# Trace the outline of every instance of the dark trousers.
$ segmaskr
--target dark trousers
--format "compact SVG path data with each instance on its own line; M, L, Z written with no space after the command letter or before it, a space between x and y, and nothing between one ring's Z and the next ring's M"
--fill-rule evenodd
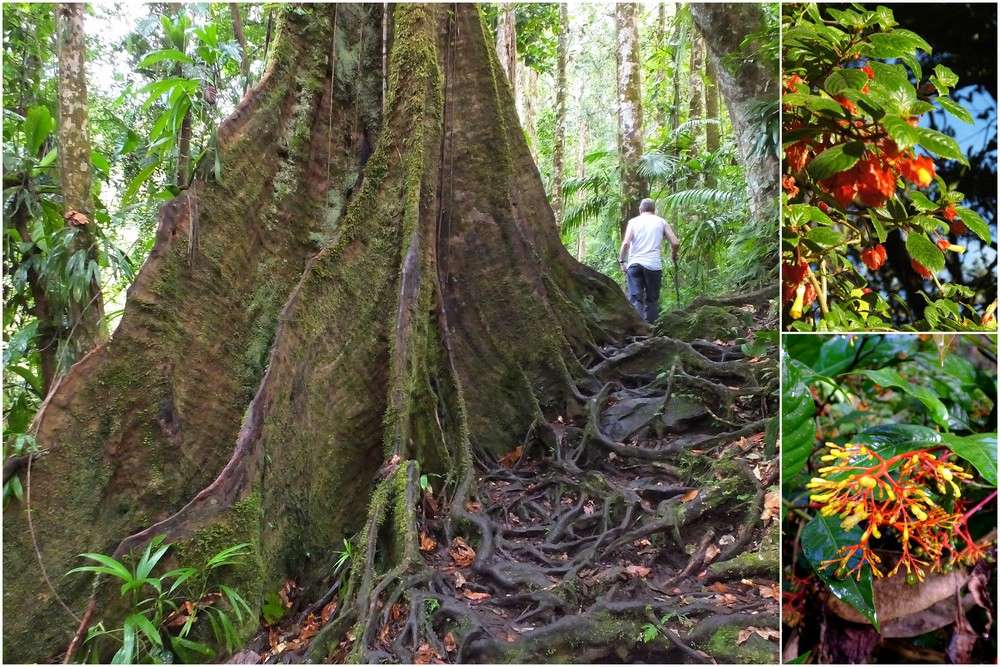
M659 309L659 296L661 284L662 271L648 269L639 264L633 264L627 268L626 274L629 300L646 322L655 324Z

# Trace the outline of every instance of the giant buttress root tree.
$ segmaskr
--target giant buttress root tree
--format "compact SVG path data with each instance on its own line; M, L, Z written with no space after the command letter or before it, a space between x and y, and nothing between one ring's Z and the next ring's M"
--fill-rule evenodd
M155 536L166 535L177 563L195 563L233 543L250 542L254 555L231 573L231 582L256 607L288 577L323 600L336 591L343 604L310 647L310 658L411 661L422 650L459 660L603 659L612 656L706 657L692 646L725 626L774 625L777 617L752 600L734 611L707 600L657 594L642 578L598 580L613 556L646 539L648 558L665 558L649 579L702 589L689 578L710 560L736 557L758 536L764 484L737 463L713 476L725 482L687 507L676 501L691 488L668 460L695 445L689 463L705 474L704 452L761 431L770 385L758 386L755 369L734 349L649 336L612 281L574 261L563 248L516 116L514 101L475 5L398 5L392 8L387 98L381 100L381 4L287 7L267 74L220 130L223 182L200 181L162 210L156 246L130 292L125 315L112 340L80 361L53 392L35 422L42 452L24 469L31 507L11 507L4 521L4 647L7 660L55 658L65 650L79 619L114 621L116 592L105 582L62 576L85 550L126 556ZM670 399L673 391L699 394L725 415L702 431L624 445L634 433L706 421L707 409ZM450 577L447 548L471 543L467 589L497 600L491 614L477 614ZM706 618L682 637L668 630L646 649L637 637L648 616L671 611ZM715 518L737 535L722 555L706 556ZM524 470L501 469L496 460L523 442ZM346 537L357 547L349 572L336 569L336 552ZM420 490L420 474L441 475L443 490L436 500ZM515 642L510 628L531 616L543 625ZM695 554L684 553L681 529L690 538L696 527L706 531ZM442 645L443 623L458 623L459 648ZM678 546L669 553L650 543L672 528ZM749 510L734 499L738 489L756 498ZM532 525L500 525L511 511ZM441 606L425 614L431 597Z
M473 6L405 6L395 10L386 116L380 120L380 5L315 6L286 11L273 58L263 80L219 130L224 172L222 184L202 181L163 208L154 250L130 292L126 313L111 342L85 357L51 394L37 420L37 439L45 454L32 461L30 506L41 571L24 509L8 510L4 523L4 644L8 660L43 660L64 648L75 625L44 580L45 573L71 611L82 614L91 586L79 577L63 577L83 551L125 552L152 534L165 533L190 553L222 543L254 542L258 561L243 571L249 598L286 574L320 568L322 557L360 526L376 470L391 455L469 484L472 449L497 453L511 449L544 405L564 400L580 370L576 354L641 327L612 282L570 259L559 241L541 183L523 140L506 84Z

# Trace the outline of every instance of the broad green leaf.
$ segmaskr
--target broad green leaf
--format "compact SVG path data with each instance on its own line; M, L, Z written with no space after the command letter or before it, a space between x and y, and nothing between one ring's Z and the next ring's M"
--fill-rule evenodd
M864 142L853 141L848 143L835 146L820 153L807 167L809 173L815 180L822 180L852 167L862 156L864 152Z
M949 415L947 409L934 392L926 387L913 384L904 379L896 370L889 368L874 370L861 370L853 372L854 375L863 375L880 386L897 388L920 401L926 408L933 421L946 430L949 426Z
M838 68L829 75L824 83L824 89L832 95L838 95L844 92L851 91L859 91L868 81L867 75L859 69L847 68Z
M836 578L833 566L821 568L822 562L835 558L839 548L859 543L863 531L857 526L847 532L841 528L837 517L824 517L818 514L802 530L800 542L803 555L809 562L817 574L837 598L854 608L866 618L878 629L878 620L873 598L872 575L870 567L866 564L861 568L860 579L855 579L856 574L843 579Z
M870 427L861 432L854 438L855 442L865 444L885 458L889 458L896 455L918 449L922 449L942 441L942 435L934 430L925 426L904 424L885 424L880 426Z
M947 96L941 95L936 100L939 105L948 113L964 123L969 124L973 123L972 115L960 104Z
M172 649L184 662L193 663L197 663L204 662L204 658L214 656L214 650L210 647L203 643L176 636L171 636L170 639Z
M956 211L959 217L969 230L985 242L990 244L991 240L991 236L989 227L985 220L977 213L969 208L961 207L956 207Z
M917 210L924 212L939 209L939 205L932 201L918 190L914 190L908 193L911 202Z
M47 107L41 106L33 106L26 112L23 128L25 136L27 153L32 156L36 156L42 145L54 129L55 123Z
M953 452L973 465L986 481L995 486L997 485L997 433L985 433L966 436L957 436L950 434L942 434L942 440Z
M782 474L784 479L790 482L804 467L812 451L815 441L815 404L804 377L810 372L803 364L784 353L784 361L782 369L782 409L781 413L782 427Z
M942 252L925 234L912 231L907 235L906 244L907 250L911 257L925 267L934 272L942 270L945 265L945 260Z
M937 156L958 161L963 164L967 165L968 161L966 156L955 139L940 132L929 128L917 127L912 129L917 137L917 143L921 146Z
M950 68L942 64L937 64L934 68L934 74L943 85L949 88L953 87L958 83L959 79L958 75L953 72Z
M843 235L839 232L828 227L813 227L806 235L807 239L819 245L826 246L835 246L843 241Z
M194 64L193 59L176 49L168 48L151 52L145 56L139 64L139 68L146 68L161 62L166 61L188 64Z
M910 148L918 143L920 138L915 128L910 125L905 119L895 115L888 115L883 120L883 124L891 139L893 139L900 149Z

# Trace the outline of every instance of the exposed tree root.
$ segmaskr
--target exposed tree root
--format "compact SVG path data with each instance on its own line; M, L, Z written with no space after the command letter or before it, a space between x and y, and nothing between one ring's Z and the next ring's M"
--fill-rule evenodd
M687 344L652 337L617 348L594 349L588 376L604 380L593 395L573 385L578 414L539 416L517 451L498 461L480 455L474 465L474 477L459 482L448 502L420 487L416 462L402 462L379 484L365 528L356 540L361 549L348 581L336 581L345 604L301 654L301 659L372 662L709 662L732 659L732 652L715 656L717 634L749 627L777 627L777 599L760 596L756 582L774 591L777 564L750 569L741 583L716 584L707 567L758 548L766 530L761 514L765 491L776 479L778 466L762 461L762 436L772 406L745 361L714 362ZM649 411L630 418L622 443L604 433L608 410L625 399ZM721 395L728 397L730 418L721 423L708 411L691 410L695 418L671 422L671 409L687 400L716 403ZM652 381L622 371L644 356L644 373L664 372ZM733 388L703 377L714 373L728 380L744 379ZM265 654L268 661L295 660L287 653ZM329 590L309 610L334 598Z

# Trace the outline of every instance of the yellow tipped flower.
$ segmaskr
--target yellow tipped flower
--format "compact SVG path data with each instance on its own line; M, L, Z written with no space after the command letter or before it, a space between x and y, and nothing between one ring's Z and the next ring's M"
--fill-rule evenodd
M860 485L868 489L874 488L878 484L875 478L866 475L861 477L858 481Z
M910 508L911 513L920 521L926 521L928 517L922 508L918 505L912 505Z
M948 468L944 466L938 466L937 471L941 477L950 482L953 478L953 472Z

